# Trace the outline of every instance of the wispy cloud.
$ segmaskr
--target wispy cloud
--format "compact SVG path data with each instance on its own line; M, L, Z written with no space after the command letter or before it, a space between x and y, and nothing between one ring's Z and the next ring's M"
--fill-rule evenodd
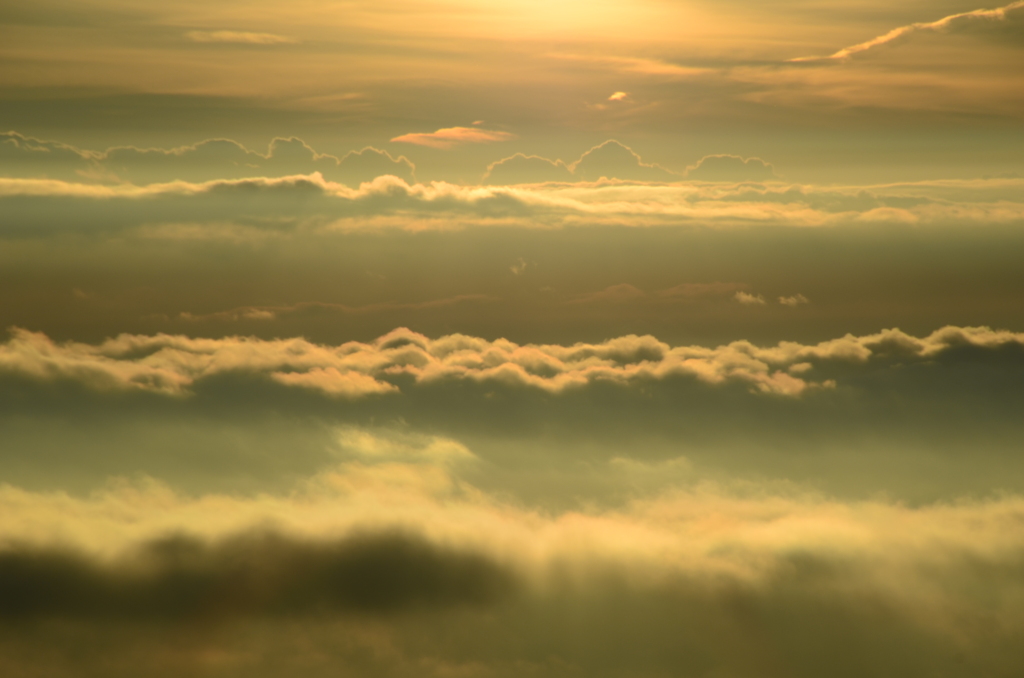
M203 43L227 43L261 45L286 44L297 42L294 38L268 33L222 30L212 31L194 30L186 33L185 37L192 42Z
M448 149L456 145L467 143L486 143L512 140L516 136L508 132L464 127L453 127L451 128L443 128L431 133L411 133L392 138L391 142L407 143L439 149Z
M265 306L246 306L205 314L193 314L185 311L177 315L179 319L189 321L223 321L232 322L249 320L266 321L277 319L284 316L306 313L331 312L348 315L364 315L402 311L411 311L435 309L467 302L485 302L494 301L493 297L480 294L466 294L413 303L403 303L389 302L355 306L343 304L320 302L301 302L291 305Z
M799 305L809 303L809 299L802 294L795 294L797 295L779 297L779 303L786 306L795 307Z
M949 15L938 20L930 22L919 22L895 28L884 34L867 41L846 47L828 56L814 56L794 58L790 61L798 62L847 59L853 55L890 42L908 34L919 31L936 31L943 30L958 22L976 19L1004 20L1008 12L1024 7L1024 0L1019 0L1004 6L993 9L981 9Z

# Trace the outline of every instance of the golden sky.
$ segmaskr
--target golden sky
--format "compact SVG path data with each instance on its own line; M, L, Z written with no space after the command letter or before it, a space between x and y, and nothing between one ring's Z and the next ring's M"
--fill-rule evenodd
M1012 677L1024 675L1024 418L1024 1L990 7L959 1L427 1L42 0L0 7L0 347L0 676L435 678L627 678Z

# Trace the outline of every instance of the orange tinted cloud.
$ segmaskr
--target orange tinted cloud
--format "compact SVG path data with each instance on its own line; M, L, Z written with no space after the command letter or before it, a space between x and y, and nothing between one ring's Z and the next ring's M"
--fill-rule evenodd
M855 54L895 40L907 34L922 30L936 31L945 29L955 22L974 19L1004 20L1008 11L1024 8L1024 0L1018 0L1005 6L989 10L983 9L949 15L933 22L919 22L895 28L884 34L864 42L844 48L826 57L803 57L794 59L790 61L845 60Z
M267 33L263 33L221 30L217 31L202 31L196 30L185 33L185 37L191 41L202 43L223 43L256 44L264 45L293 43L297 41L290 37Z
M465 127L454 127L450 128L443 128L431 133L411 133L392 138L392 142L408 143L440 149L448 149L456 145L467 143L486 143L500 141L506 141L516 137L512 134L507 132Z

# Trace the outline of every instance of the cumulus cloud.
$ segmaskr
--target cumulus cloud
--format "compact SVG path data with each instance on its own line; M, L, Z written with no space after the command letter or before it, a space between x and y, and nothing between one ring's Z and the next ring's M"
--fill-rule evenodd
M762 295L756 295L743 291L737 291L733 297L740 303L746 305L764 305L766 302Z
M617 91L608 97L608 101L622 101L628 98L628 93L620 91Z
M21 176L29 176L82 181L100 172L100 161L103 154L77 148L60 142L29 137L13 131L0 133L0 176L14 177Z
M336 346L318 345L299 338L272 340L238 337L199 339L168 335L123 335L96 345L71 342L58 345L43 334L17 329L0 349L0 371L36 381L72 381L98 391L143 391L181 398L202 381L224 374L247 374L332 396L359 398L399 393L403 380L412 379L412 385L451 382L465 382L533 389L553 394L601 383L625 385L672 378L691 378L709 385L743 384L760 393L797 397L812 387L835 387L834 381L816 382L793 376L788 369L793 364L825 361L868 362L879 349L883 355L896 349L909 360L924 360L961 345L988 348L1024 344L1024 335L981 328L947 327L919 340L896 329L862 337L850 336L813 345L784 342L764 349L742 340L718 347L670 346L650 336L627 335L598 344L550 345L521 345L502 339L493 341L457 334L432 339L401 327L369 343L351 342ZM629 299L638 293L630 285L605 291L609 299ZM743 303L764 304L763 299L739 292L736 299L754 299Z
M856 54L870 50L918 31L943 31L951 28L959 24L977 20L1005 20L1007 13L1016 10L1024 8L1024 0L1019 0L1004 6L993 9L980 9L953 14L931 22L919 22L895 28L884 34L867 41L846 47L828 56L817 56L797 58L790 60L796 62L808 62L830 60L845 60Z
M772 165L756 157L748 158L732 155L710 155L702 158L696 163L688 167L685 174L686 178L704 181L726 181L730 182L749 181L764 181L774 179L775 175Z
M439 149L447 149L466 143L485 143L506 141L516 138L513 134L502 131L488 130L479 128L455 127L451 128L443 128L431 133L410 133L391 138L391 142L407 143Z
M647 163L632 149L615 140L608 140L584 152L580 158L569 164L559 159L553 160L537 156L518 153L490 164L481 180L485 183L499 185L569 181L592 181L604 178L632 181L676 181L678 176L657 164Z
M270 33L223 30L194 30L186 33L185 37L192 42L203 43L218 43L264 45L285 44L297 42L294 38Z
M414 182L415 166L404 156L394 157L386 151L368 147L338 156L318 152L299 138L274 138L265 153L256 152L231 139L208 139L192 145L168 149L119 146L100 151L89 151L58 142L36 139L13 132L0 134L0 158L8 176L49 178L106 183L127 182L145 184L177 180L203 181L249 177L275 177L319 172L329 180L355 186L383 175L397 176L408 182Z
M551 160L540 156L517 153L488 165L482 180L484 184L505 185L552 182L567 182L575 180L571 168L561 160Z
M670 181L678 179L678 175L656 164L644 162L635 151L615 140L608 140L586 151L571 167L575 176L588 181L596 180L603 177L642 181Z

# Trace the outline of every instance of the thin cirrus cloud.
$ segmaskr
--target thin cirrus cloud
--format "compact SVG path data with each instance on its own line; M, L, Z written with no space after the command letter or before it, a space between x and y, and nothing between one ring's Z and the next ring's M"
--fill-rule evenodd
M791 296L781 296L778 300L780 304L791 307L795 307L800 305L809 303L809 299L802 294L799 293Z
M567 53L550 53L548 57L554 59L577 62L612 71L637 74L649 76L664 76L676 78L688 78L713 73L712 69L680 65L662 60L638 57L603 55L591 55Z
M516 138L513 134L507 132L466 127L441 128L432 133L410 133L391 138L391 142L406 143L438 149L446 150L458 145L469 143L487 143L507 141Z
M1007 5L993 9L980 9L949 15L933 22L918 22L895 28L884 34L867 41L843 48L828 56L814 56L794 58L791 62L807 62L833 60L845 60L856 54L867 51L918 31L942 31L958 23L975 20L1005 20L1007 13L1024 7L1024 0L1018 0Z
M223 43L232 44L265 45L290 44L298 41L292 37L268 33L225 30L194 30L185 33L185 37L190 41L198 43Z
M550 345L522 345L502 339L494 341L458 334L433 339L401 327L370 343L350 342L337 346L318 345L300 338L271 340L237 337L198 339L168 335L123 335L96 345L72 342L58 344L45 335L15 328L12 337L0 347L0 372L40 382L73 381L99 392L151 392L173 397L187 397L199 382L225 374L244 374L268 379L284 386L304 388L330 396L356 399L402 392L397 380L412 379L412 385L451 382L470 382L536 390L556 394L601 383L621 385L674 378L691 378L710 386L734 383L747 385L756 393L794 397L815 389L836 387L832 379L818 382L791 374L806 372L805 364L835 361L862 364L871 360L877 351L884 355L896 351L911 361L931 359L949 349L967 345L985 349L1024 344L1024 334L980 328L946 327L920 339L894 329L861 337L849 336L816 344L783 343L763 348L742 340L714 348L698 346L671 346L651 336L627 335L598 344ZM752 297L739 291L737 299Z

